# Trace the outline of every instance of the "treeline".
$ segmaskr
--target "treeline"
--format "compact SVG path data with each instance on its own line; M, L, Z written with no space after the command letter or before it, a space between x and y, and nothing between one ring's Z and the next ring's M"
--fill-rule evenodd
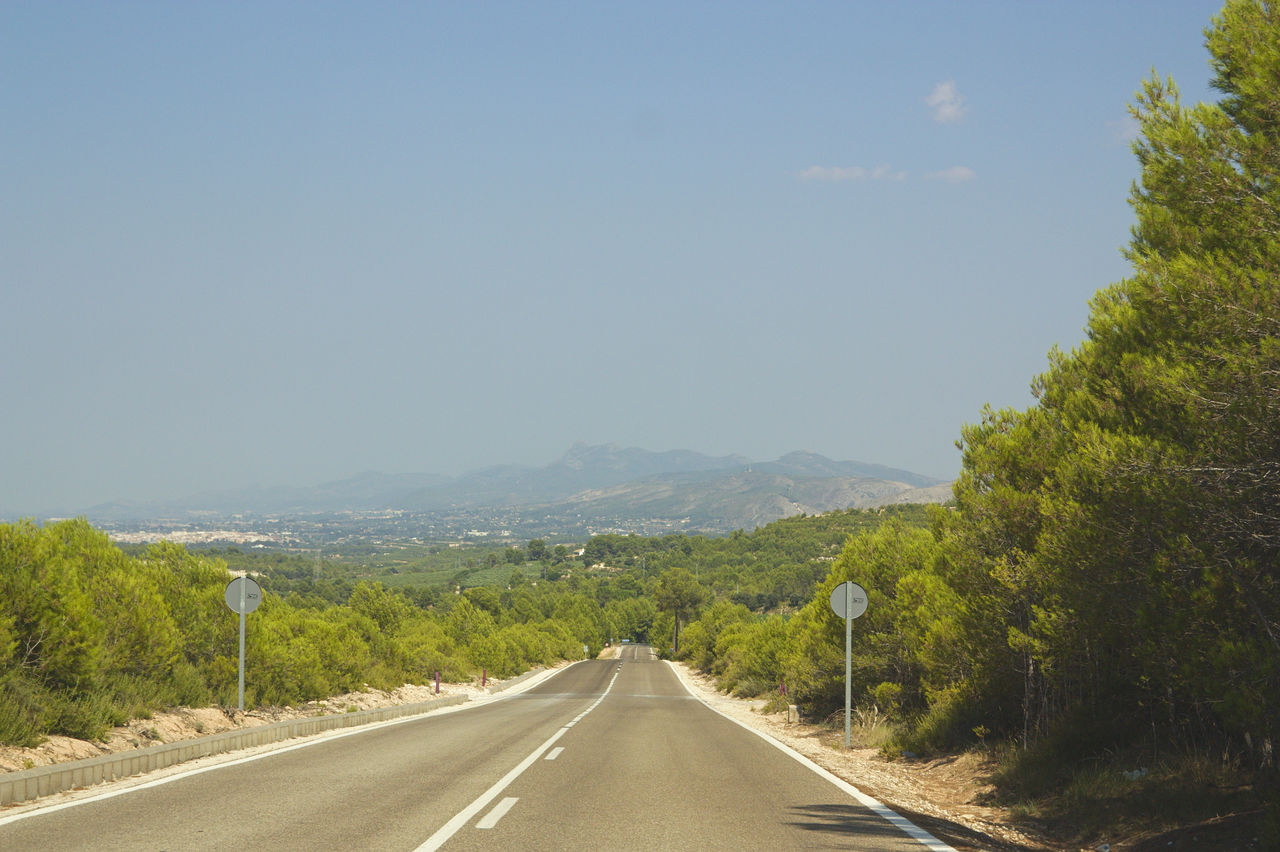
M1143 172L1131 198L1138 219L1127 254L1135 272L1093 299L1085 342L1071 353L1052 352L1049 370L1033 382L1037 403L1027 410L989 410L962 435L963 466L953 509L936 509L927 530L894 523L852 538L804 608L792 618L755 615L721 597L686 628L679 654L720 675L725 686L751 695L784 683L810 714L822 715L843 705L843 625L827 605L834 584L851 578L869 589L871 607L854 625L856 700L893 714L901 725L900 746L917 750L950 748L996 736L1071 766L1105 753L1207 749L1273 775L1280 726L1280 173L1280 5L1230 1L1207 34L1220 102L1184 108L1171 81L1151 80L1141 92L1134 112L1143 133L1135 147Z
M959 619L965 604L948 582L938 537L951 510L934 508L935 529L907 525L898 518L849 539L823 579L810 594L808 604L793 615L774 613L760 616L722 596L707 606L682 630L676 655L719 677L721 688L746 698L785 688L790 701L801 705L808 715L820 718L844 704L844 622L829 608L830 595L837 584L851 578L868 590L869 609L854 625L853 693L861 705L873 704L903 722L915 719L945 696L962 672Z
M276 594L315 606L344 603L360 580L379 580L396 588L422 608L441 604L459 588L509 584L512 576L557 583L567 577L596 577L603 582L633 574L643 581L635 592L647 595L653 578L668 568L682 567L695 574L710 590L758 612L799 607L806 603L815 583L823 579L849 535L875 528L887 519L899 518L912 525L927 525L927 512L924 506L906 505L864 510L852 509L813 516L797 515L748 532L740 530L723 537L677 534L654 537L613 534L597 535L586 542L579 557L570 555L580 548L533 539L525 546L473 547L434 556L460 568L420 573L417 565L384 568L388 554L345 545L343 558L277 551L242 550L234 547L192 549L226 563L228 568L262 577Z
M568 560L567 548L533 540L515 559L502 550L480 556L483 563L502 562L508 569L504 583L464 587L462 582L391 589L360 575L365 568L304 555L227 550L197 553L171 543L121 549L83 520L0 525L0 742L30 745L51 732L93 739L114 725L169 705L232 705L236 699L238 621L222 599L232 566L255 575L264 589L264 603L248 618L246 702L251 706L292 704L362 687L392 688L406 682L428 683L438 670L445 680L467 680L486 670L494 677L509 676L539 664L597 654L607 641L674 637L674 622L691 611L669 606L662 574L689 576L697 603L716 593L758 611L788 611L805 603L851 533L895 517L924 522L920 506L792 519L727 538L600 536L589 541L581 561Z
M671 570L682 570L692 574L711 595L726 598L755 612L797 609L809 601L815 584L824 578L850 535L873 529L892 518L919 527L928 524L927 508L918 504L868 509L850 509L813 516L801 515L783 519L749 532L738 530L723 538L677 534L650 538L633 535L602 535L591 538L584 548L583 564L634 571L649 579Z
M104 534L80 519L39 527L29 522L0 525L0 742L31 746L50 733L97 739L109 727L168 705L236 704L239 619L227 608L223 596L231 575L221 561L198 557L171 543L156 544L131 557L114 546ZM246 701L250 706L292 704L364 687L393 688L407 682L428 683L437 671L448 681L468 680L485 668L492 677L510 676L538 664L597 654L612 635L644 638L655 613L651 602L637 589L618 582L574 582L534 585L517 572L506 589L481 587L442 597L427 609L377 583L357 582L341 605L292 591L284 598L266 588L263 603L248 619Z

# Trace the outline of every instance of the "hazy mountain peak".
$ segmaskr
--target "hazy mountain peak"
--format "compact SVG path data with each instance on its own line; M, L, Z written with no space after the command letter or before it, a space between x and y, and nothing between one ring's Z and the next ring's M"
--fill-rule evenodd
M907 492L936 485L939 480L879 465L829 459L811 451L793 451L772 462L754 463L740 455L712 456L688 450L657 452L612 443L593 445L579 440L558 460L542 467L498 466L451 478L424 474L386 474L368 471L312 487L247 488L199 495L183 500L136 505L105 505L86 513L95 517L174 516L188 512L294 514L392 509L423 513L462 510L481 513L539 506L545 521L547 511L572 504L579 524L586 515L605 517L684 518L690 528L727 529L764 522L798 512L814 512L909 498ZM931 494L921 499L944 499Z
M580 470L592 464L606 463L620 455L628 452L615 443L609 443L601 445L592 445L577 440L557 463L574 470Z

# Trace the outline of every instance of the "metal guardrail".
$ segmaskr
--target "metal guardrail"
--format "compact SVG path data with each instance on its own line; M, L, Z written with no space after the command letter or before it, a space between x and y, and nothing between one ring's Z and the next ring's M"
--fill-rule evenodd
M360 726L423 713L468 702L470 696L448 696L429 701L321 716L309 717L232 730L208 736L14 772L0 774L0 806L34 799L70 789L79 788L153 771L194 759L339 729ZM487 692L496 693L523 681L543 670L535 669L516 678L488 687Z

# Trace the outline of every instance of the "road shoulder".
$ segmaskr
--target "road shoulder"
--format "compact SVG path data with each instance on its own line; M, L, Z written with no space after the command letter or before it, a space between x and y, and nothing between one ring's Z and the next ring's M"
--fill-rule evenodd
M698 673L682 662L671 662L673 668L692 694L716 711L753 730L764 733L895 811L961 852L996 850L1003 852L1049 852L1056 849L1013 825L1006 811L976 801L991 788L984 782L984 766L976 755L967 755L931 761L889 761L879 756L877 749L842 749L842 736L810 724L787 724L785 713L767 714L759 712L766 702L761 699L739 699L717 691L714 678Z

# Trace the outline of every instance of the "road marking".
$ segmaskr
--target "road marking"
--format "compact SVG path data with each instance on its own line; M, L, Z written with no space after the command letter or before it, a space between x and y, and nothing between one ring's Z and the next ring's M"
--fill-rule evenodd
M498 822L511 808L518 801L518 797L506 797L475 825L477 829L491 829L496 826Z
M729 721L764 740L848 794L861 804L902 831L931 852L956 852L955 849L909 821L878 801L785 744L766 733L755 729L740 721L722 712L700 697L684 679L679 669L672 662L666 661L687 691L707 707Z
M545 758L545 760L554 760L564 751L564 747L557 747L550 751Z
M512 783L530 766L545 754L570 728L598 706L610 692L620 672L616 671L605 690L593 704L556 732L490 788L446 823L413 852L435 852Z

